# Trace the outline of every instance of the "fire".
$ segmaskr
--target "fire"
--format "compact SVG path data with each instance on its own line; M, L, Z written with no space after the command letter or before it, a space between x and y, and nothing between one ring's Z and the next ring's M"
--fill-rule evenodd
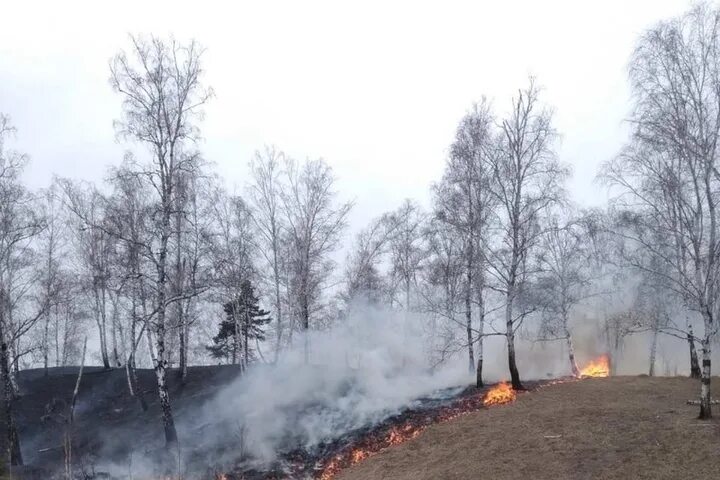
M506 382L501 382L486 393L483 400L483 405L487 406L508 403L516 399L516 394L511 385Z
M609 377L609 357L606 355L604 355L592 361L584 368L580 370L580 378L595 377Z
M356 464L379 452L384 450L390 446L399 444L416 437L424 430L425 426L408 423L401 426L396 426L392 428L384 435L377 437L372 437L363 442L359 445L335 456L324 468L320 476L320 480L331 480L340 470Z

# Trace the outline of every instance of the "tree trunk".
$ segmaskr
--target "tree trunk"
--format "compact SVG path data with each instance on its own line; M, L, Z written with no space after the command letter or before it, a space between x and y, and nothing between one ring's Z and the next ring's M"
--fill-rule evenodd
M157 289L157 310L156 333L157 358L155 370L157 379L159 401L161 410L167 449L177 447L177 433L174 422L166 379L167 359L166 344L166 316L167 260L168 242L170 234L170 222L171 206L169 202L171 192L167 192L167 197L163 202L163 219L162 232L159 251ZM171 156L171 165L173 160Z
M244 350L243 357L243 370L247 370L249 363L249 347L248 338L250 330L250 316L246 306L245 319L245 328L243 334L243 341L244 345L243 346Z
M57 306L56 304L55 311L55 322L54 320L55 328L55 366L59 368L61 360L60 351L59 333L60 327L60 317Z
M273 237L273 266L275 295L275 304L277 328L276 347L274 357L274 363L278 362L281 346L283 330L282 317L282 308L280 290L280 278L278 262L278 248L276 244L275 234Z
M240 346L240 327L238 317L238 313L236 308L234 299L231 298L231 307L232 311L234 328L233 331L233 346L232 350L231 359L233 365L239 364L238 359L238 354Z
M651 343L649 371L648 375L651 377L655 376L655 368L657 348L658 336L658 329L656 325L652 328L652 341Z
M470 289L468 286L468 292L465 299L466 313L465 311L466 321L466 328L468 347L468 358L469 362L468 366L468 370L471 374L475 369L475 365L473 344L472 323L472 314L470 294ZM470 281L470 278L467 280Z
M483 366L484 346L484 319L485 315L484 308L484 302L482 294L478 297L480 298L479 315L480 316L478 330L479 328L478 345L477 365L476 372L476 387L481 389L484 385L482 373Z
M177 446L177 434L174 422L167 384L166 377L166 363L165 339L164 325L159 325L156 339L157 347L157 360L155 370L157 380L159 400L162 415L166 444L168 448Z
M65 468L65 476L67 480L73 480L72 467L72 438L74 419L74 414L81 381L85 362L87 342L87 337L85 337L81 362L75 386L72 397L69 413L64 434L64 446Z
M566 340L568 351L568 355L572 373L572 375L576 377L580 377L580 371L577 364L574 351L574 347L571 334L568 327L565 325L565 330Z
M182 201L183 197L180 193L180 182L176 191L175 233L177 240L177 245L175 251L175 271L174 288L176 297L180 297L183 292L184 276L184 272L181 249L183 240L182 231L182 216L183 206ZM179 377L184 378L183 373L186 369L185 342L186 344L185 331L185 323L183 307L183 301L177 300L175 307L177 318L177 325L179 345Z
M711 339L709 335L706 335L702 343L702 367L700 405L699 419L708 419L712 418L711 403Z
M44 376L48 377L49 373L49 332L50 316L48 311L45 315L45 320L43 336L43 350L44 372Z
M485 313L484 290L484 272L482 262L478 271L476 286L477 288L478 312L478 344L477 357L476 380L476 387L481 389L484 385L482 374L484 350L484 329Z
M701 370L699 364L698 358L691 325L687 334L687 339L689 344L690 358L690 377L696 379L701 379Z
M96 311L96 322L98 326L100 345L100 352L104 368L109 370L110 364L107 348L107 344L105 324L104 300L101 299L100 287L96 283L94 286L94 291Z
M513 389L520 390L524 388L521 382L516 362L516 356L514 340L514 322L512 317L513 309L513 298L514 296L511 288L507 296L507 303L505 311L506 330L506 334L508 353L508 364L511 378L511 382Z
M310 350L309 341L309 301L307 289L308 289L308 283L305 277L303 279L301 297L301 319L303 331L304 353L304 358L305 364L309 364L309 348Z
M116 367L121 367L122 365L119 354L118 349L117 328L119 324L119 304L120 299L116 296L120 294L118 292L115 297L112 298L113 307L111 327L112 350L113 356L113 365Z
M472 320L472 308L473 280L473 258L474 252L472 246L472 238L468 241L469 245L467 255L466 289L465 294L465 307L466 329L468 348L468 370L471 374L475 368L474 352L473 347Z
M7 432L8 452L9 461L11 466L16 466L23 465L23 462L17 430L14 420L13 409L13 405L15 397L11 380L11 373L9 363L9 353L7 343L4 339L4 331L0 331L0 356L0 367L2 370L4 401L5 405L4 414ZM0 318L0 322L4 321Z
M187 379L188 371L188 355L190 335L190 323L186 314L183 328L184 332L184 341L181 347L181 364L180 369L181 371L180 376L183 382ZM190 311L189 304L186 313Z
M179 369L178 376L184 381L187 369L186 346L185 327L184 322L179 328Z

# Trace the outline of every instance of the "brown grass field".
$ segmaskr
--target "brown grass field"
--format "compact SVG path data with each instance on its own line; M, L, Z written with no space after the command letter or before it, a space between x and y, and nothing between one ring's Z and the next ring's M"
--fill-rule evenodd
M430 427L417 438L379 453L340 474L338 480L423 480L462 479L483 480L522 479L529 480L552 479L720 479L720 405L714 405L715 420L697 421L698 407L687 405L685 401L698 396L699 382L685 378L616 377L592 379L553 385L519 395L514 403L482 410ZM713 377L713 386L719 389L720 379Z

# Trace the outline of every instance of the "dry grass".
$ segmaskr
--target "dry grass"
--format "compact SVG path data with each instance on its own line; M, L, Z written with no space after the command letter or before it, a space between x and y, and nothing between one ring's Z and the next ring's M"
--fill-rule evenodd
M720 407L715 406L716 419L710 422L697 421L698 406L686 406L686 401L696 396L699 386L697 381L684 378L617 377L602 379L592 379L549 386L537 391L520 395L516 402L467 415L445 423L432 426L416 439L379 453L341 474L339 480L380 479L387 480L500 479L552 480L569 479L719 479L720 472ZM712 379L716 386L719 379Z

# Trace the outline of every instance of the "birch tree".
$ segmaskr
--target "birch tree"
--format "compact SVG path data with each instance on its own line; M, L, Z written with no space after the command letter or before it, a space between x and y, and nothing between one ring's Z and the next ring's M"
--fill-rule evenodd
M251 213L247 205L241 197L228 195L224 190L217 188L212 195L212 209L213 223L215 228L212 245L216 287L216 301L221 305L228 305L230 309L238 304L232 302L240 296L247 283L256 276L256 268L253 262L256 250L253 240L253 222ZM229 357L231 363L240 366L242 371L244 364L240 349L241 326L237 324L231 329L233 337L232 347ZM240 314L228 315L236 322L241 322Z
M39 295L39 303L44 312L43 330L41 344L44 371L47 377L51 363L51 329L53 320L57 321L58 310L55 308L63 296L63 292L69 288L67 275L63 272L60 259L68 253L65 249L67 241L67 233L64 227L62 206L58 196L58 188L54 185L42 194L42 215L46 220L47 226L39 237L39 248L42 259L39 264L42 274L41 291ZM58 343L56 337L55 348L55 360L57 365L59 358L59 352Z
M486 306L485 296L487 260L485 255L490 231L490 225L497 203L492 191L493 178L491 167L496 145L495 121L488 102L484 100L472 107L458 125L443 179L435 189L437 216L450 228L455 230L461 235L464 245L462 254L465 275L464 290L464 304L469 367L470 371L475 371L477 387L482 387L483 341ZM476 311L478 334L477 339L473 334L473 310ZM478 356L476 365L474 347L477 341Z
M295 314L299 322L299 326L303 334L305 362L309 362L309 344L308 333L312 320L322 308L322 295L325 288L330 282L330 277L336 265L330 256L338 246L345 228L347 216L352 206L351 202L336 204L335 178L330 167L322 159L310 160L300 163L288 158L285 168L285 185L281 196L284 216L287 223L287 232L289 244L289 271L290 281L289 288Z
M258 247L269 273L264 280L272 288L275 325L275 350L274 357L277 362L282 346L286 327L283 306L283 259L284 237L286 230L285 220L281 210L282 205L280 196L282 189L281 169L286 158L282 152L273 147L266 147L263 152L257 151L250 164L251 180L248 186L248 199L252 206L252 218L259 234Z
M554 146L557 134L552 125L552 111L540 104L540 90L532 77L528 86L520 91L512 101L512 108L500 126L500 138L497 152L489 157L493 178L493 191L499 205L496 216L499 227L499 237L490 250L489 262L496 289L505 297L505 321L509 368L513 389L523 389L517 364L515 348L515 334L525 320L535 309L522 300L534 275L531 259L542 233L541 219L548 209L563 199L563 183L569 171L557 161Z
M392 286L392 300L399 303L407 314L413 309L412 296L413 288L417 281L417 275L420 270L424 255L423 240L423 230L427 216L414 201L406 199L398 209L391 213L391 220L396 226L389 243Z
M20 177L27 162L26 156L7 148L6 142L15 132L7 116L0 114L0 371L3 383L4 423L6 427L8 463L13 466L24 464L13 411L17 390L14 376L13 365L17 366L22 353L20 341L46 313L46 305L43 301L38 309L20 309L26 302L29 288L40 279L30 262L34 254L30 244L45 227L45 220L37 214L33 198L20 182Z
M717 331L718 297L720 286L717 207L720 176L718 165L718 141L720 137L720 41L718 35L720 11L705 4L699 4L682 16L658 24L643 34L631 59L629 73L635 107L630 117L633 127L631 141L616 159L605 167L604 177L621 192L615 204L638 213L638 227L622 234L647 254L634 262L634 266L665 277L690 308L702 316L704 329L700 337L702 369L699 417L705 419L712 417L710 388L711 372L711 347ZM657 273L648 258L662 259L663 268Z
M193 41L183 45L173 39L166 41L154 37L148 38L131 37L131 53L121 52L112 59L110 66L112 88L122 96L122 118L115 123L120 136L146 147L151 157L147 162L138 162L132 167L138 176L150 184L154 192L154 202L152 244L145 247L151 252L150 259L154 266L153 289L153 327L156 355L155 370L166 443L170 447L177 445L177 435L166 380L166 370L168 365L167 338L167 313L169 305L181 299L169 290L168 279L170 265L169 248L173 230L172 220L176 204L176 188L181 174L194 174L196 164L194 146L200 135L197 123L202 117L204 106L212 95L212 91L203 86L201 60L203 50Z
M587 237L582 227L582 222L574 218L564 221L557 217L552 217L541 239L540 255L538 255L539 269L542 273L541 281L539 287L544 292L545 298L543 309L544 317L542 332L543 339L560 339L565 340L571 372L574 376L579 377L580 373L575 356L575 351L570 323L571 313L581 302L594 294L591 289L593 285L591 273L588 267Z
M397 232L399 225L396 221L396 217L386 213L371 221L369 225L358 233L345 261L345 291L341 294L347 306L357 299L362 299L377 305L388 298L389 290L386 277L381 270L382 264L387 258L393 237Z

